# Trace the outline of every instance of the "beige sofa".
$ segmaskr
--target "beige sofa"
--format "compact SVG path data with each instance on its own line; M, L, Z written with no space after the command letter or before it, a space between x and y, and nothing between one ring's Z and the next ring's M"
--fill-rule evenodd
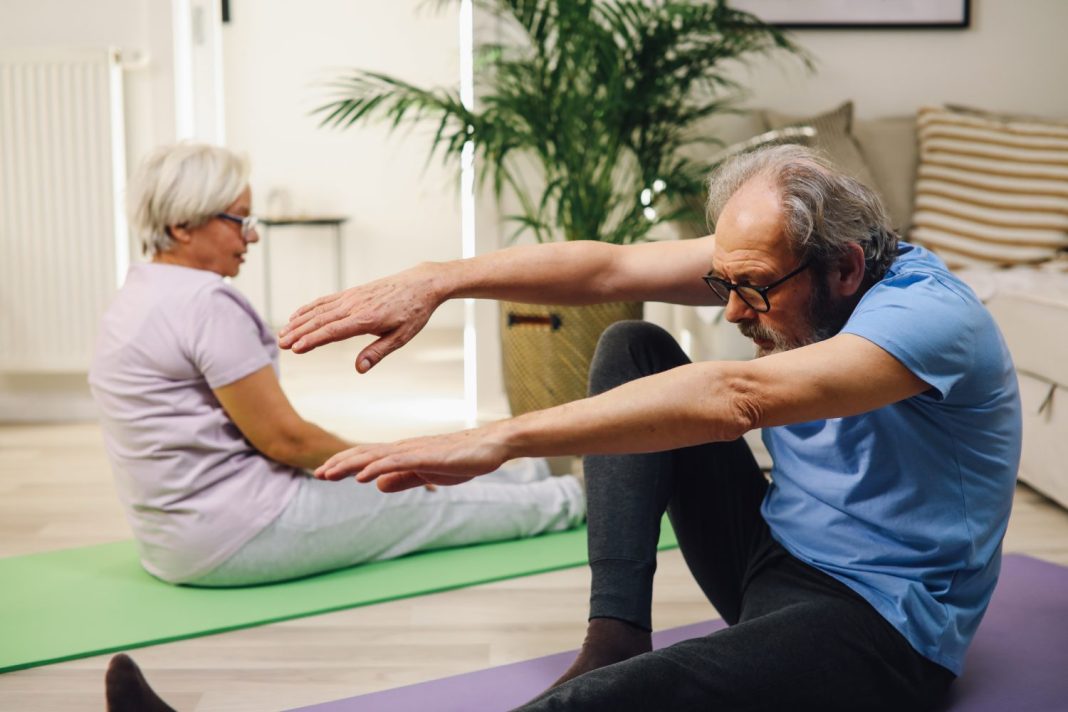
M1068 508L1068 272L1046 266L993 270L963 269L958 272L985 301L1001 328L1014 359L1020 383L1024 422L1024 437L1020 479ZM912 215L918 156L916 121L914 115L852 122L852 134L870 172L870 180L883 196L894 224L906 235ZM679 308L673 315L672 326L695 359L736 359L752 357L752 344L738 334L736 327L722 321L722 310L711 308ZM729 142L739 141L770 128L758 112L737 117L721 128L721 136ZM752 439L759 460L770 463L757 438Z

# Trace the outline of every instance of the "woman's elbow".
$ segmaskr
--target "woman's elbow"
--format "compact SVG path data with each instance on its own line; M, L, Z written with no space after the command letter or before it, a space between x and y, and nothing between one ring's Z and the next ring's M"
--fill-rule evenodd
M305 449L304 442L299 433L280 431L261 438L260 442L251 443L261 454L272 460L291 466Z

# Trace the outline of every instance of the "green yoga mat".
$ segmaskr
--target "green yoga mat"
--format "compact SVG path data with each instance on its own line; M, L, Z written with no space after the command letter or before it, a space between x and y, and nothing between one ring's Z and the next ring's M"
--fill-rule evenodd
M0 673L20 669L296 618L413 596L577 566L587 562L585 527L575 530L519 540L422 553L390 561L378 562L284 583L232 589L202 589L172 586L153 578L140 567L133 541L0 559ZM660 543L660 549L676 547L675 536L665 518Z

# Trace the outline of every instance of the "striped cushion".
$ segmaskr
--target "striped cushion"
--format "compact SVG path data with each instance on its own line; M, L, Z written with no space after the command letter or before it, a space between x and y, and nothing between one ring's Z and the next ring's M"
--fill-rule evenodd
M1005 266L1050 260L1068 246L1068 126L1034 121L1012 121L936 108L922 108L917 115L920 155L910 239L939 253L950 266Z
M1059 126L1068 126L1068 119L1052 119L1024 113L1012 113L993 111L972 106L953 103L945 103L944 108L952 112L971 115L1002 122L1017 122L1047 124L1051 124Z

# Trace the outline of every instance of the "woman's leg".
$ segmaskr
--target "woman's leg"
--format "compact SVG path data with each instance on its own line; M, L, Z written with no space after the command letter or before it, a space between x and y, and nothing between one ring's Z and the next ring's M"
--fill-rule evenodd
M572 476L541 478L537 468L509 466L505 472L495 473L462 485L429 491L421 488L392 494L381 494L373 484L363 485L351 480L328 482L309 478L301 483L301 488L279 518L214 571L189 584L199 586L238 586L290 579L377 560L389 559L417 551L481 542L521 538L574 527L582 521L586 509L582 485Z

